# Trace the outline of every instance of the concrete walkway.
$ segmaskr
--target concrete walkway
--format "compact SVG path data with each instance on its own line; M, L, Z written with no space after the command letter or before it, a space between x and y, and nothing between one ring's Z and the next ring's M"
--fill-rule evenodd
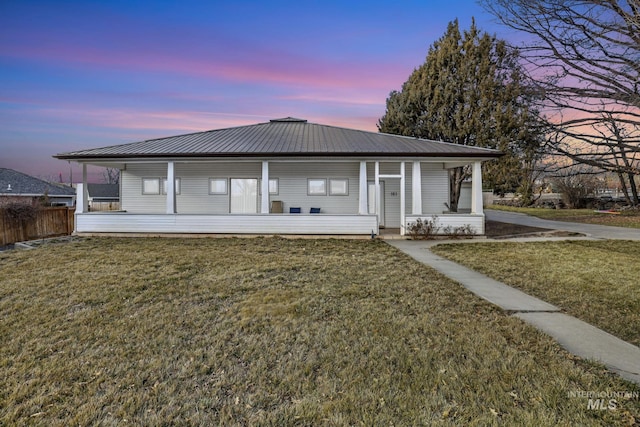
M515 316L543 331L555 339L568 351L583 358L599 361L625 379L640 384L640 348L633 345L580 320L565 314L555 306L458 264L438 256L430 251L430 247L443 242L398 240L386 240L384 241L461 284L475 294L511 313ZM535 226L548 227L536 224Z
M485 215L487 220L531 226L586 234L589 237L597 239L612 239L635 240L640 240L640 229L608 226L592 224L587 224L559 221L546 220L520 213L493 210L487 209Z

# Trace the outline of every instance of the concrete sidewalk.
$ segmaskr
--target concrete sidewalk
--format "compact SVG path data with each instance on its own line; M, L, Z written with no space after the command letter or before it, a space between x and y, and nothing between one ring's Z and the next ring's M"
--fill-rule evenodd
M640 348L580 320L565 314L557 307L460 265L433 254L429 248L441 242L426 241L386 240L386 242L461 284L475 294L511 313L556 339L567 351L586 359L597 360L627 380L640 384Z

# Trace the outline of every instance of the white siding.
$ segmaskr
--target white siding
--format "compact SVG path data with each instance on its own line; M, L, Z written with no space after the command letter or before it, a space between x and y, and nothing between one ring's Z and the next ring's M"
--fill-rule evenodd
M442 163L421 163L422 181L422 210L423 214L437 214L439 215L448 210L447 206L449 202L449 172L443 167Z
M449 199L449 175L442 163L433 163L421 162L421 174L422 212L427 215L440 214L447 210L446 204ZM400 178L381 178L385 183L385 226L389 228L400 228ZM405 214L409 215L412 211L412 161L405 161ZM380 162L380 175L400 175L400 162ZM369 162L367 171L368 181L374 181L375 175L373 162Z
M309 214L293 215L244 214L232 215L145 214L115 213L87 213L85 214L76 214L76 232L81 233L172 233L265 234L331 234L368 235L372 232L378 234L376 215L313 215Z
M121 173L121 209L129 212L144 213L161 213L166 212L166 198L163 194L155 195L142 195L142 178L159 178L166 177L167 171L167 163L158 163L160 164L128 165Z
M472 183L468 181L462 183L460 196L458 206L458 212L470 212L471 210L472 187Z
M380 206L384 210L385 228L399 228L401 223L400 212L400 178L381 178L380 181L384 183L384 206ZM381 175L400 175L400 162L395 161L393 162L380 162L379 166ZM411 177L406 175L411 173L411 167L409 162L405 162L405 179L409 178L405 183L405 189L409 189L406 195L410 195L411 185ZM375 169L374 162L369 162L367 166L367 178L369 182L375 182ZM404 199L409 204L405 207L410 211L411 205L411 200Z
M176 195L178 213L204 213L223 214L229 212L229 194L223 195L209 195L209 178L261 178L261 163L175 163L175 176L180 179L180 194ZM153 177L166 178L167 166L165 162L163 164L129 164L122 174L122 193L121 198L123 210L133 213L164 213L166 209L166 195L142 195L142 178Z
M270 162L269 167L270 178L279 178L279 195L271 195L271 200L279 200L283 202L284 212L289 212L289 207L301 207L303 213L308 213L311 207L320 207L322 214L357 214L359 197L359 162L327 163L314 162L302 163L286 163ZM311 196L307 194L307 178L319 178L327 180L327 194ZM329 181L332 178L348 179L348 195L329 195Z
M278 194L270 195L270 201L279 200L284 203L284 212L288 212L290 207L301 207L303 212L308 213L311 207L320 207L323 214L356 214L358 210L359 184L359 162L325 163L316 162L300 163L286 163L270 162L269 169L270 178L277 178L279 187ZM229 212L229 195L209 195L209 178L261 178L261 162L235 163L175 163L175 176L180 179L180 194L176 196L178 213L201 213L224 214ZM165 195L142 195L142 179L149 177L166 178L166 164L130 164L122 173L122 210L133 213L164 213L166 208ZM307 191L307 178L320 178L327 179L327 195L319 196L308 196ZM339 178L348 179L349 194L345 196L328 195L329 183L330 178Z

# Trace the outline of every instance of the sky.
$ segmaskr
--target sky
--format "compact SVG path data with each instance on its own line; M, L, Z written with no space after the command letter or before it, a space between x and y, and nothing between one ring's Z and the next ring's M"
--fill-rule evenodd
M424 62L429 46L444 34L448 23L457 18L462 29L469 28L473 16L480 29L507 39L510 33L472 0L383 1L379 0L268 1L220 0L197 1L133 0L0 0L0 166L46 179L67 182L82 179L78 164L52 158L54 154L174 135L265 122L271 119L291 116L322 124L375 131L377 120L385 113L385 101L391 90L399 90L414 69ZM89 181L101 182L102 170L91 169Z

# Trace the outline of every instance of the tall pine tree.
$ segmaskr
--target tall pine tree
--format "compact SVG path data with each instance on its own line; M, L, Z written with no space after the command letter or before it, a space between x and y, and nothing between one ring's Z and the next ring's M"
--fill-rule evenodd
M392 91L387 101L386 114L378 121L378 129L382 132L444 141L465 145L499 149L506 155L485 165L483 175L485 184L499 190L514 189L522 184L523 163L537 157L540 140L535 131L538 114L532 108L522 84L522 73L519 67L517 53L508 49L505 43L486 33L481 33L473 21L470 29L461 34L457 19L449 24L445 35L430 47L425 63L415 70L403 85L401 91ZM451 170L451 210L456 212L462 183L468 176L469 171L463 167Z

